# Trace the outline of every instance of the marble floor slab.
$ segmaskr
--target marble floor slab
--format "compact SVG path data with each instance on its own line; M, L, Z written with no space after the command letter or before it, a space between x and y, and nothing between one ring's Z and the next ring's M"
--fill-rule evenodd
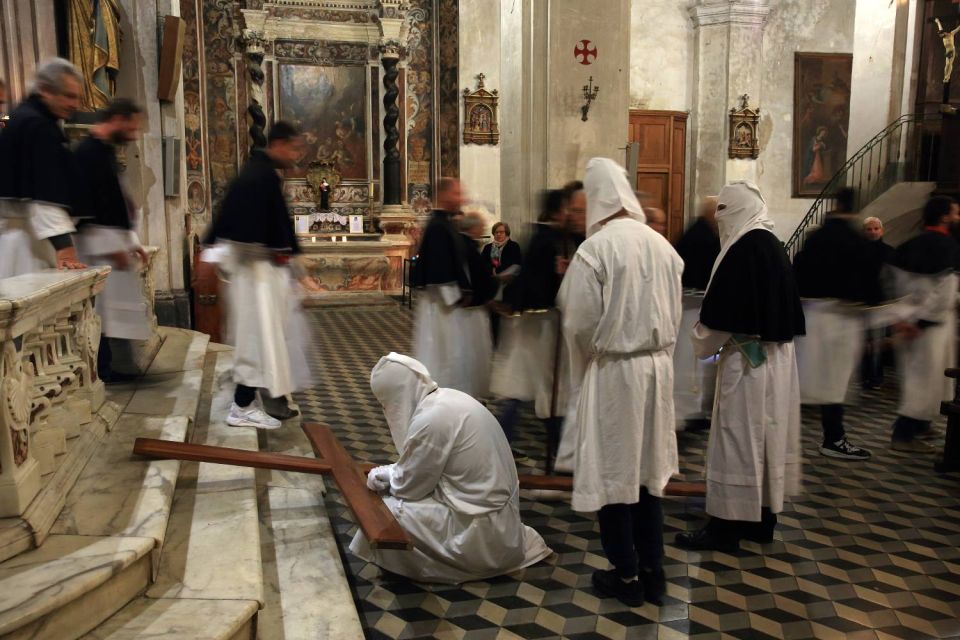
M209 340L209 335L185 329L161 327L157 330L163 339L161 347L146 372L146 376L192 370L202 369Z
M258 618L257 639L262 640L351 640L364 637L360 621L340 559L335 536L327 516L322 496L312 491L261 485L258 491L260 507L260 529L266 603Z
M186 417L176 416L166 418L138 415L124 415L101 445L95 457L88 463L67 499L66 504L51 532L57 534L96 535L122 535L154 538L158 546L162 545L172 505L180 462L175 460L153 460L135 456L132 452L134 440L139 436L182 442L186 436L188 421Z
M258 602L249 600L168 599L137 598L105 623L81 639L83 640L231 640L257 612Z
M124 413L141 414L159 416L186 416L192 420L196 416L202 381L202 369L182 372L153 375L143 378L126 407Z
M182 479L174 500L173 510L168 526L157 579L147 592L149 598L167 598L240 599L263 601L261 561L256 495L253 488L210 492L202 492L186 487Z
M55 535L47 538L42 547L7 560L0 567L0 635L10 632L53 612L105 583L151 551L156 543L153 539L136 537L105 537L62 535Z

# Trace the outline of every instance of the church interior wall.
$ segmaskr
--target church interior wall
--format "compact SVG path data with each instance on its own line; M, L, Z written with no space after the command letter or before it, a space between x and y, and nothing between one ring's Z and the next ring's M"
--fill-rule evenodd
M791 176L793 145L794 52L836 52L853 53L856 0L770 0L771 10L763 33L762 90L758 103L761 108L760 137L761 152L756 162L758 185L764 195L776 225L776 233L783 239L791 235L814 200L791 197ZM726 147L716 151L726 155Z
M681 111L688 112L692 109L693 83L694 30L688 10L689 2L682 0L633 0L631 12L630 51L630 105L631 109Z
M478 74L483 74L485 87L488 91L501 90L501 28L500 3L494 3L487 0L459 0L459 85L462 89L469 88L472 92L476 87ZM457 134L460 147L459 172L472 208L483 212L491 221L500 218L501 184L500 164L501 152L500 145L463 144L463 125L464 119L462 93L458 92L459 113Z

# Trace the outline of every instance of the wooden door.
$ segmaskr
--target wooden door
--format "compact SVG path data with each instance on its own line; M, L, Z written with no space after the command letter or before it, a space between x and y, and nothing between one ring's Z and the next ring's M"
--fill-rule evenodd
M686 126L687 114L683 112L631 110L629 116L629 141L639 143L639 155L637 165L636 188L647 194L647 202L665 211L667 215L668 238L675 243L682 235L684 224L685 165Z

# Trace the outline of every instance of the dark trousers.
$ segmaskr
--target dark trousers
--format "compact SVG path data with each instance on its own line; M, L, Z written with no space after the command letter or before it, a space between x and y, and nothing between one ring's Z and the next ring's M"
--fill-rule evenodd
M240 407L244 408L250 405L255 400L256 394L256 388L246 386L241 384L237 384L234 396L234 402Z
M112 352L109 340L106 336L101 335L99 343L99 347L97 359L97 372L100 379L108 380L113 376L112 365Z
M844 412L844 407L841 403L831 405L821 405L821 419L823 434L823 442L825 445L839 441L845 437L845 431L843 422Z
M893 425L893 430L892 439L896 441L911 441L918 435L927 431L930 429L930 422L904 416L898 416Z
M519 419L519 415L523 400L508 398L501 401L501 405L499 419L500 424L508 442L512 442L516 425Z
M633 504L613 504L602 507L598 514L601 542L604 552L620 577L625 579L638 576L640 569L647 571L661 571L664 556L663 543L663 513L660 499L650 495L646 488L642 488L638 502Z

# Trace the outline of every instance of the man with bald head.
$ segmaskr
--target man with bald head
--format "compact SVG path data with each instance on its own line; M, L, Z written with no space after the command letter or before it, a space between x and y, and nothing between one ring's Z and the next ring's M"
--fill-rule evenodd
M457 226L461 217L464 199L460 182L453 178L442 178L437 185L436 206L423 234L412 277L413 284L419 291L413 339L414 356L427 367L440 385L479 397L487 395L489 383L489 366L492 350L489 325L483 335L476 334L476 324L471 318L476 314L466 313L483 295L471 278L469 262L471 248Z

